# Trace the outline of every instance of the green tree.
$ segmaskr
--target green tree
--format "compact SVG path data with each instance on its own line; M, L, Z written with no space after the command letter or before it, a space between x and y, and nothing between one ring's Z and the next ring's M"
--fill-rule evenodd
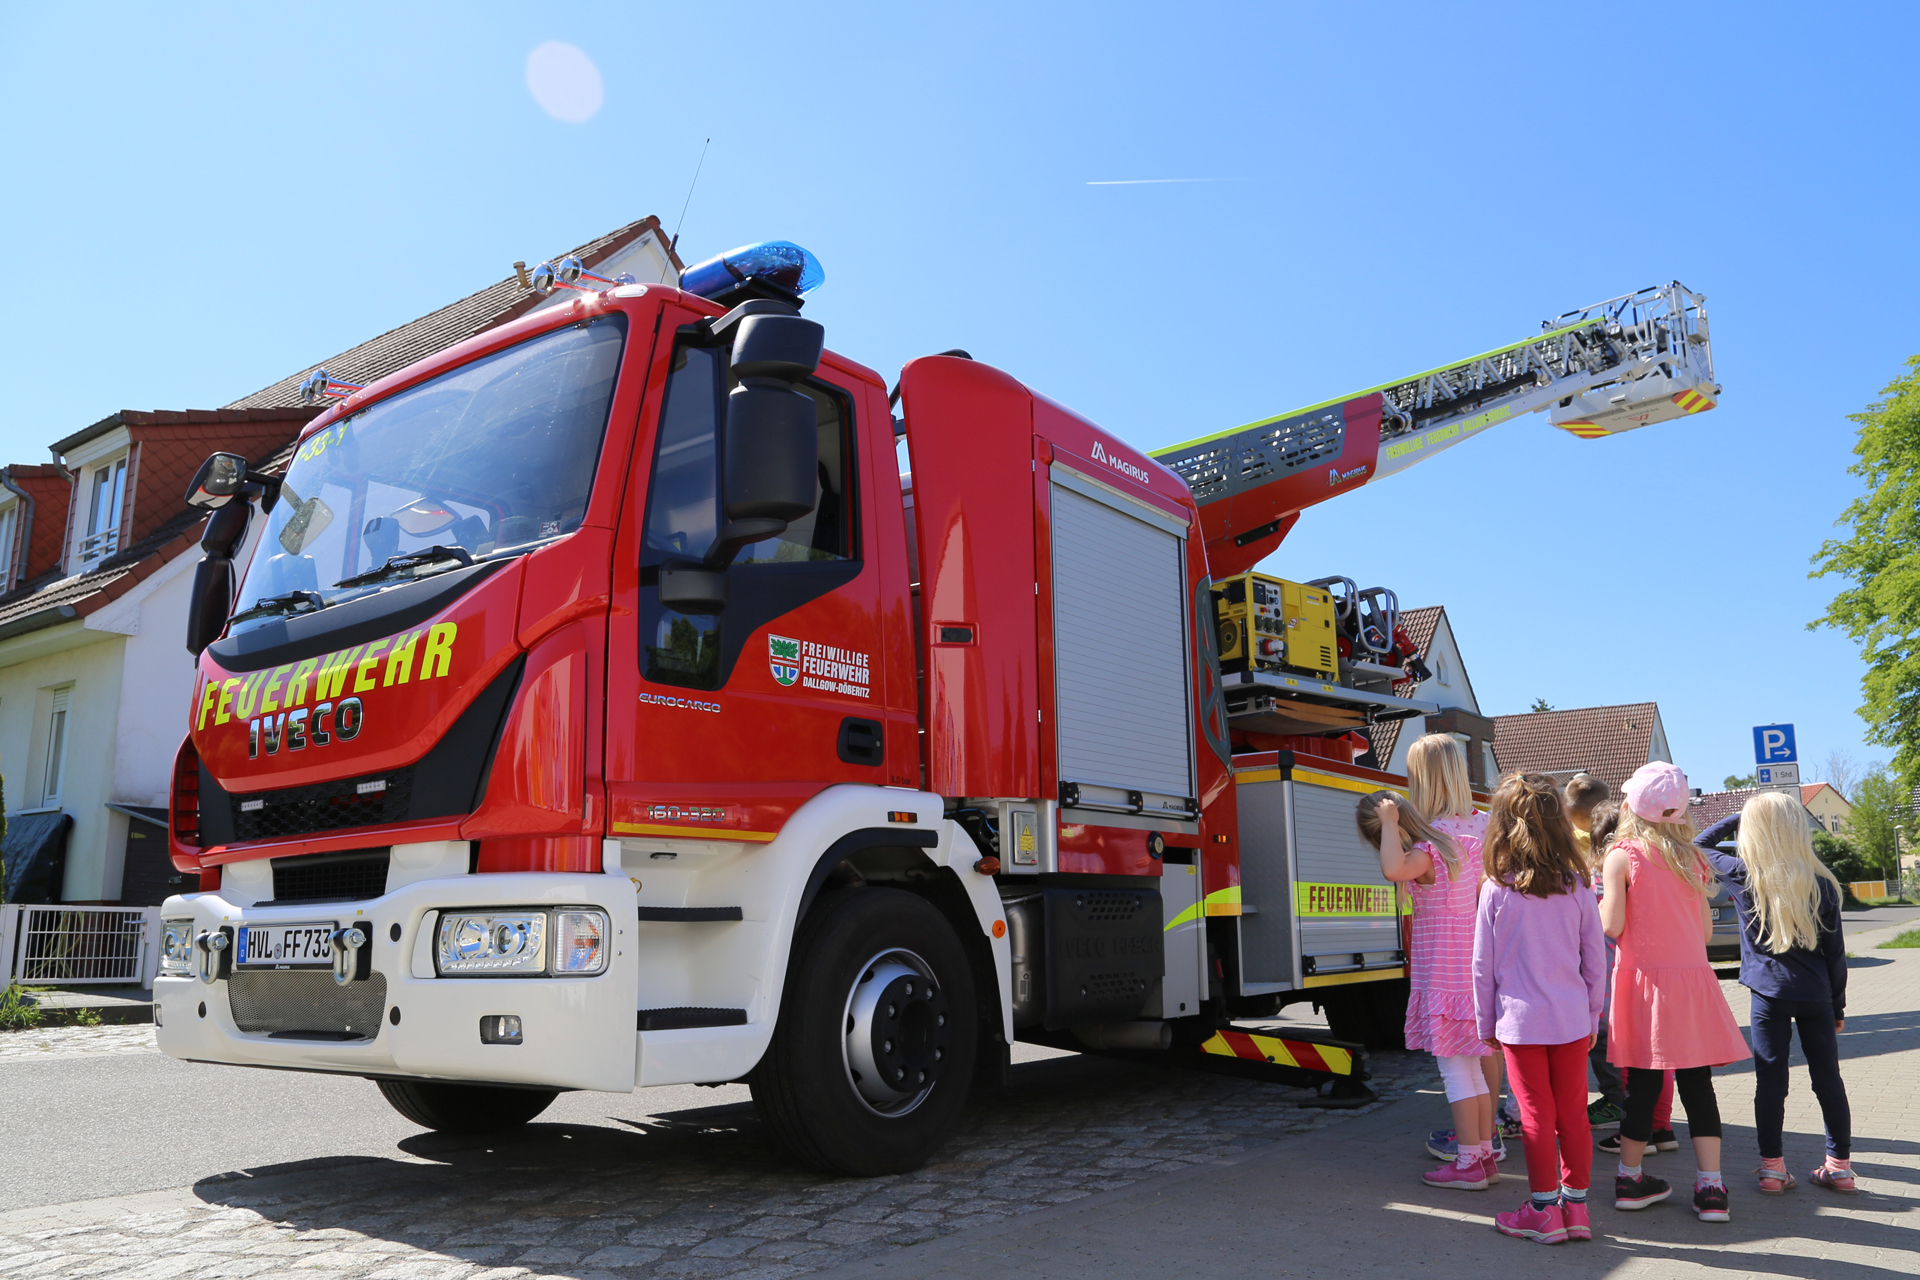
M1856 785L1850 822L1849 835L1863 865L1875 878L1897 875L1896 826L1900 821L1904 795L1899 785L1885 767L1876 765L1865 773Z
M1876 877L1870 876L1857 851L1847 840L1824 832L1814 832L1812 838L1815 853L1844 886L1853 882Z
M1735 775L1729 775L1724 778L1723 785L1726 790L1752 789L1756 784L1756 777L1752 774L1743 776Z
M1536 698L1530 708L1530 713L1537 713L1550 712L1556 710L1543 698Z
M1813 578L1834 574L1850 581L1809 629L1828 626L1842 630L1858 643L1867 665L1860 714L1867 723L1869 741L1895 748L1894 769L1909 790L1920 780L1920 355L1908 359L1908 373L1886 386L1881 400L1851 418L1860 425L1854 449L1857 460L1848 470L1865 481L1866 493L1849 504L1836 523L1848 529L1850 537L1826 541L1814 558Z

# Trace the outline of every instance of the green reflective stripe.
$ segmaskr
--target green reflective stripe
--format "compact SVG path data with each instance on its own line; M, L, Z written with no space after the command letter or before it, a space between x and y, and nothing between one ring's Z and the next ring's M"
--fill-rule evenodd
M1242 899L1241 886L1235 885L1208 894L1196 905L1185 910L1166 926L1165 932L1206 915L1238 915ZM1230 908L1230 910L1214 910L1214 908Z
M1172 921L1165 926L1165 931L1170 931L1182 925L1201 918L1205 903L1197 903L1182 912Z
M1432 375L1577 331L1605 323L1605 317L1596 317L1552 330L1544 331L1539 335L1435 368L1332 399L1165 448L1148 451L1148 455L1157 459L1243 432L1397 387Z

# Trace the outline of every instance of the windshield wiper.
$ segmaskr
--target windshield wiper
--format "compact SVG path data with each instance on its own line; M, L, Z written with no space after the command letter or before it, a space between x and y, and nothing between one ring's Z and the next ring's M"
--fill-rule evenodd
M380 567L339 580L333 586L341 588L372 584L408 573L415 577L426 576L428 569L437 572L454 566L444 563L450 561L456 562L460 568L475 564L474 556L463 547L436 544L428 548L389 557Z
M316 611L327 606L325 599L315 591L297 590L282 595L258 599L246 609L231 616L230 622L238 622L260 616L288 616Z

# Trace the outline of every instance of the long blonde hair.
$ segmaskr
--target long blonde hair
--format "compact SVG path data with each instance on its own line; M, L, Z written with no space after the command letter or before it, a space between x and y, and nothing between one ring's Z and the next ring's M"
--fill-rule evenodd
M1749 799L1742 811L1737 849L1746 868L1748 891L1761 945L1777 956L1796 947L1812 950L1819 944L1818 907L1822 877L1840 891L1838 879L1815 855L1802 805L1782 792L1765 792Z
M1421 814L1438 818L1452 816L1470 816L1475 812L1466 758L1459 742L1448 734L1429 733L1416 740L1409 749L1407 758L1408 796Z
M1383 825L1378 813L1378 804L1391 799L1396 805L1404 849L1425 842L1435 850L1447 868L1450 879L1457 876L1459 869L1459 853L1451 838L1431 827L1419 810L1410 800L1391 791L1379 790L1361 799L1356 806L1356 822L1363 837L1378 851L1381 845Z
M1695 891L1710 897L1715 889L1716 878L1704 855L1691 841L1697 833L1690 816L1680 823L1652 822L1635 813L1629 805L1620 806L1619 824L1612 843L1613 848L1630 839L1639 844L1651 855L1657 855L1674 874Z

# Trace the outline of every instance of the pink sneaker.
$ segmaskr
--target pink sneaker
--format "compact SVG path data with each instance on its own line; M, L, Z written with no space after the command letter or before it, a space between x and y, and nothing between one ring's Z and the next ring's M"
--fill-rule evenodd
M1592 1235L1588 1205L1584 1202L1575 1202L1562 1199L1561 1208L1566 1228L1566 1238L1570 1241L1591 1241Z
M1569 1231L1562 1205L1557 1203L1543 1208L1537 1207L1530 1199L1518 1209L1511 1212L1495 1215L1495 1228L1502 1234L1550 1245L1564 1243L1569 1239Z
M1456 1163L1449 1163L1423 1174L1423 1181L1429 1186L1456 1189L1467 1191L1485 1191L1488 1185L1486 1166L1491 1162L1482 1160L1462 1170Z
M1497 1157L1490 1155L1481 1160L1481 1167L1487 1186L1491 1187L1500 1184L1501 1176L1498 1166Z

